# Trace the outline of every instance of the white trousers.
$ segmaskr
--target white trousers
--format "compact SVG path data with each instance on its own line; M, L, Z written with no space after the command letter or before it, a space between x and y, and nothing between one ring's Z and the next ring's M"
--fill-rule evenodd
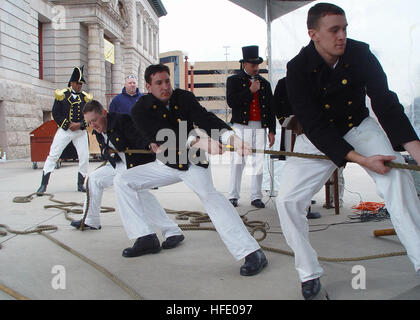
M44 164L43 170L44 174L48 173L53 171L56 163L67 145L72 141L78 155L79 165L79 172L85 177L88 171L89 159L89 147L88 136L86 130L81 130L71 131L70 129L66 130L58 128L54 137L52 144L50 148L49 154Z
M157 160L154 162L132 168L124 172L119 172L114 180L114 187L117 194L121 215L130 215L135 216L139 211L139 207L144 206L144 203L136 201L135 194L145 189L170 185L182 181L192 190L196 193L202 202L206 211L213 223L222 240L235 259L239 260L260 248L259 244L249 233L235 209L226 198L214 188L210 167L206 169L192 164L187 171L182 171L168 167L161 162ZM154 212L143 210L147 215L151 216ZM127 227L130 228L137 228L134 224ZM159 210L163 210L159 205Z
M295 254L295 264L299 277L302 282L316 278L322 275L323 271L318 261L316 251L311 247L308 236L309 229L306 217L306 208L313 195L318 192L329 178L336 167L332 161L291 157L286 162L281 172L280 181L286 182L280 184L276 204L281 226L287 242ZM406 249L408 256L418 273L420 269L420 204L411 174L408 170L392 169L387 174L383 175L366 170L376 183L377 194L384 199L387 210L390 214L392 223L401 242ZM355 151L367 157L379 154L397 156L395 162L404 163L403 157L398 153L394 151L387 137L376 121L371 118L367 118L359 126L351 129L343 138L354 147ZM322 154L309 140L304 134L297 137L294 152L314 154Z
M247 174L251 176L251 201L258 199L262 199L262 194L261 190L263 178L263 174L264 154L260 153L254 153L250 156L252 161L251 166L246 169L245 168L247 164L247 157L242 157L235 152L231 154L231 173L228 197L230 199L234 198L239 200L240 194L242 177L244 169ZM253 149L265 149L266 134L266 130L261 128L261 121L249 121L249 125L234 124L233 127L235 134L248 144L252 146Z
M153 233L155 227L159 229L165 239L171 236L183 234L181 230L176 223L167 216L166 212L162 209L154 195L147 190L139 190L130 196L134 197L133 201L137 206L136 211L128 210L123 206L119 206L119 209L123 225L129 239L133 239ZM103 193L105 189L111 187L114 183L114 179L117 173L127 172L126 165L122 162L117 162L115 170L108 162L105 166L99 168L90 174L88 179L89 193L89 207L85 222L88 226L98 227L100 224L100 210ZM87 198L85 201L84 208L86 211Z

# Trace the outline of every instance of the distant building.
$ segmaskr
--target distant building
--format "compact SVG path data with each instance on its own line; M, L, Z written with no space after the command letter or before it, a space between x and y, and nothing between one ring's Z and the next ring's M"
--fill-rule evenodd
M74 67L84 65L84 77L87 82L83 89L107 106L112 96L121 92L126 74L138 75L140 91L144 91L145 87L143 74L146 67L159 61L159 17L165 15L166 11L160 0L12 0L0 0L0 147L7 152L8 159L25 158L30 154L30 140L29 133L51 117L51 111L55 89L66 87Z
M175 88L187 89L193 92L200 102L206 109L215 113L222 119L226 121L230 121L230 109L227 105L226 100L226 81L227 77L240 71L240 65L239 61L198 61L191 65L187 58L188 67L187 85L186 84L185 57L182 51L172 51L160 54L160 62L167 65L170 69L171 73L171 80ZM267 61L264 61L260 66L260 73L264 78L268 79Z

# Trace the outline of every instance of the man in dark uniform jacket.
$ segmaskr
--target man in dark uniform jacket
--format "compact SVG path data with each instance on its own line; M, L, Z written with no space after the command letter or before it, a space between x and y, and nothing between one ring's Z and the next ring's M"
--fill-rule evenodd
M293 111L291 107L287 96L286 81L286 77L282 77L278 82L274 91L271 103L271 107L280 124L283 124L284 120L289 116L293 115Z
M420 142L395 93L389 90L385 73L377 59L371 52L367 44L349 39L346 34L347 21L344 11L335 5L320 2L308 11L308 31L311 41L287 66L287 90L292 108L303 128L303 134L296 138L294 152L326 155L332 160L326 160L295 158L287 160L280 179L289 183L280 185L276 204L283 232L289 245L295 253L295 264L301 281L302 293L305 299L314 299L324 292L319 279L323 272L308 237L308 227L305 215L305 207L315 193L319 191L335 169L350 161L360 164L375 181L378 194L384 198L386 207L390 213L392 223L416 271L420 274L420 203L410 173L406 170L392 169L384 165L385 161L395 160L402 163L404 159L396 150L407 150L419 164L420 158ZM371 117L365 104L366 94L370 97L373 110L377 117L381 126Z
M54 170L56 163L67 145L72 142L77 152L79 163L77 186L77 191L85 192L84 181L88 171L89 157L89 151L88 136L86 130L86 123L83 118L82 110L85 103L91 101L93 96L81 90L82 86L85 81L83 77L83 66L79 68L75 67L73 72L69 81L67 88L55 91L55 98L52 110L53 119L58 124L58 129L54 137L49 154L44 164L41 185L37 191L38 193L42 193L46 191L49 180L50 174Z
M120 207L124 206L135 213L136 207L133 202L137 190L163 186L183 181L198 195L215 227L231 254L238 260L245 258L245 263L241 267L240 274L246 276L251 276L260 272L268 264L265 256L257 242L249 233L236 211L225 197L214 188L210 169L206 158L198 154L198 150L218 154L222 152L222 144L219 139L225 144L233 145L241 153L251 154L250 148L241 141L225 123L212 113L203 108L192 93L181 89L172 90L169 68L162 64L149 66L145 72L146 87L149 93L138 100L132 110L132 117L137 127L146 138L146 142L150 143L150 148L158 155L155 162L132 168L117 175L114 181ZM131 250L136 251L142 248L154 248L147 239L138 239ZM192 134L193 124L206 132L208 136L196 137ZM215 139L210 138L214 134L213 130L223 133Z
M102 158L108 161L106 165L99 168L89 175L88 182L88 192L83 211L87 212L84 228L97 230L101 228L100 221L100 207L104 189L112 186L114 178L118 172L124 172L131 168L155 161L155 154L130 153L129 151L135 149L145 149L146 145L142 136L136 129L130 116L126 114L108 113L98 101L94 100L85 105L83 111L85 120L91 127L100 147ZM123 224L129 239L135 239L146 236L157 239L154 229L155 226L160 229L165 239L161 247L169 249L179 242L173 240L183 237L181 229L166 214L164 210L159 210L160 206L156 198L147 190L142 190L136 193L137 210L135 215L129 215L130 211L123 207L119 207ZM82 220L71 222L71 225L80 229ZM160 244L152 251L145 251L140 253L142 254L160 251ZM123 250L123 256L130 257L130 250Z
M286 86L286 77L284 77L279 80L275 88L273 96L271 102L271 108L279 122L282 126L281 130L280 151L286 151L286 137L287 135L286 130L286 126L288 126L288 130L293 130L292 134L297 133L296 131L302 127L297 128L293 128L289 125L288 125L283 126L284 121L290 116L294 115L288 100ZM287 158L284 156L278 156L278 160L284 160Z
M274 144L276 129L276 124L275 117L270 105L272 96L271 86L269 82L258 74L259 70L259 65L263 62L262 58L258 56L258 46L248 46L242 48L244 58L240 60L241 66L241 70L238 74L230 76L227 80L226 87L226 94L227 102L232 111L232 117L231 121L236 134L255 149L265 149L266 131L268 128L269 148ZM264 208L261 189L263 177L263 172L264 154L252 154L251 205L260 208ZM229 191L229 199L233 206L237 207L240 194L242 176L246 163L246 159L235 154L232 155L231 175Z
M286 77L282 77L278 82L275 89L272 100L272 108L279 122L282 126L281 131L280 151L286 151L286 136L290 141L290 137L287 135L286 130L290 130L294 138L302 133L302 127L294 115L287 95L286 82ZM343 205L344 181L343 170L345 166L338 168L338 170L339 204L341 208ZM307 216L308 219L316 219L321 217L320 213L314 212L309 209ZM330 201L329 205L333 207L334 205L334 192L333 188L330 188ZM332 175L330 179L330 183L334 183L334 175ZM279 160L285 160L287 157L279 156ZM326 203L323 207L327 207ZM289 142L288 149L290 144Z

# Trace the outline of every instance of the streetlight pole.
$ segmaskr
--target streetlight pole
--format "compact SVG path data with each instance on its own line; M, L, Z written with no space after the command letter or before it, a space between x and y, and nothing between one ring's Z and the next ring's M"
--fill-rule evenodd
M188 57L189 56L185 55L185 63L184 61L185 67L185 90L189 91L188 90Z
M194 92L194 64L192 63L190 63L190 68L191 80L191 84L190 91L193 92Z

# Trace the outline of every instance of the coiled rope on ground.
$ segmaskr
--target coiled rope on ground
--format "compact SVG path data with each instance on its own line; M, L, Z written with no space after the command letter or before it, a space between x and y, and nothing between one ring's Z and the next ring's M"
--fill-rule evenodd
M176 220L189 220L190 223L184 223L178 224L181 229L185 231L192 231L197 230L208 231L217 231L213 226L201 226L201 223L211 223L211 220L207 214L199 211L193 211L165 209L168 214L174 214ZM249 220L246 216L241 216L243 222L251 234L258 242L262 242L267 237L267 222L256 220ZM337 262L343 262L367 260L388 257L406 255L405 251L401 252L395 252L373 255L357 257L341 258L318 257L320 261ZM43 208L57 208L64 211L66 219L70 221L74 220L68 216L69 213L82 214L84 210L78 209L70 209L67 207L83 206L83 204L75 202L67 202L55 200L52 194L44 194L49 196L49 200L55 202L59 203L59 205L47 205ZM33 229L24 231L19 231L11 229L6 225L0 223L0 227L11 233L20 234L41 233L45 231L54 231L58 230L58 227L53 225L40 225ZM265 246L260 246L265 250L290 256L294 256L293 252L276 248ZM26 197L18 197L14 198L14 202L21 202L22 198L24 198L26 202L32 200L34 193ZM116 210L111 207L101 207L101 212L111 212ZM259 237L254 236L258 232L263 234ZM5 235L4 232L0 231L0 236Z
M400 252L395 252L385 253L355 257L332 258L319 256L318 258L320 261L331 262L348 262L368 260L399 256L403 256L407 254L405 250ZM258 242L262 242L267 237L267 225L265 222L256 220L254 221L249 221L246 217L242 216L242 220L250 232ZM203 222L211 222L211 221L207 214L197 211L193 211L191 214L190 224L178 224L182 230L205 230L216 231L215 227L204 227L194 222L199 218ZM281 254L294 257L294 252L273 247L265 246L260 243L260 245L263 250ZM182 220L189 216L189 212L182 211L180 215ZM164 209L168 212L166 213L176 214L176 219L178 219L178 215L177 211ZM262 232L262 236L258 238L254 235L258 232Z
M3 224L0 224L0 228L4 229L8 232L21 235L33 233L38 233L40 234L87 263L103 274L117 285L135 300L145 299L133 289L108 270L45 232L48 231L57 231L58 227L54 225L39 225L32 229L23 231L14 230ZM198 211L175 210L165 209L168 214L175 214L175 220L189 220L190 223L184 223L178 224L181 229L185 231L195 231L199 230L206 231L217 231L213 226L202 226L201 223L211 223L209 216L205 213ZM249 220L245 215L241 217L243 222L249 231L260 244L261 248L266 251L286 255L293 257L294 253L289 251L262 245L261 242L266 238L268 226L266 222L255 220ZM406 255L405 251L401 252L394 252L356 257L342 258L318 257L319 261L332 262L349 262L376 259ZM49 200L59 204L55 205L45 205L44 208L57 208L63 211L67 220L74 221L68 214L70 213L79 214L83 213L83 209L67 208L72 207L83 206L83 204L75 202L66 202L53 199L53 194L44 194L49 196ZM15 298L21 300L28 299L0 283L0 289ZM33 199L35 193L25 197L16 197L12 200L18 203L29 202ZM116 210L111 207L101 207L101 212L110 212ZM7 234L0 230L0 236ZM256 237L257 231L263 235Z
M10 228L4 224L0 224L0 227L11 233L20 235L34 233L38 233L44 236L66 250L80 258L102 273L126 292L134 299L139 300L143 299L136 291L122 281L116 276L103 267L71 248L50 235L45 233L47 231L57 231L58 227L54 225L38 225L33 229L22 231L15 230ZM185 220L189 219L191 223L187 224L178 224L182 230L198 230L217 231L214 227L199 225L211 221L207 214L197 211L180 211L165 209L168 214L176 214L176 219L181 220ZM87 210L77 209L72 208L79 206L83 207L82 203L60 201L55 199L53 194L45 193L44 195L49 196L49 200L58 204L44 206L44 208L56 208L62 210L67 220L74 221L68 213L83 214L81 229L83 231L84 222L87 214ZM357 257L343 258L338 258L318 257L319 261L336 262L346 262L367 260L406 255L407 253L404 251ZM262 242L266 238L267 232L267 224L262 221L249 221L245 216L241 216L242 220L250 232L258 242ZM278 155L317 159L323 159L328 160L327 156L282 151L260 150L253 149L252 153L262 153L272 155ZM415 165L386 162L385 165L392 168L404 169L420 171L420 167ZM0 283L0 289L15 298L21 300L26 300L27 298ZM260 245L263 250L290 256L294 256L294 252ZM12 202L21 203L26 203L32 201L34 195L41 195L36 193L23 197L15 197ZM151 153L151 150L127 150L124 152L139 153ZM116 210L113 207L101 207L101 212L111 212ZM261 232L263 236L256 238L255 232ZM8 234L0 229L0 236L4 236ZM234 151L234 147L228 147L227 150ZM89 195L87 198L87 209L89 205ZM100 167L106 164L105 161ZM86 184L88 189L88 179ZM0 243L0 249L2 248Z
M58 227L54 225L39 225L32 229L23 231L14 230L3 224L0 224L0 227L11 233L20 235L34 233L39 233L56 244L92 266L94 268L102 273L122 289L135 300L143 300L144 298L139 295L135 290L126 284L114 274L92 260L88 258L79 252L66 245L49 234L43 232L48 231L57 231ZM12 202L20 203L24 203L32 201L34 195L42 195L49 196L49 200L58 204L52 205L45 205L44 209L52 208L56 208L63 211L66 219L70 221L74 220L69 215L69 213L78 214L84 214L83 209L73 208L74 207L83 207L83 203L61 201L54 199L54 195L45 193L41 194L35 193L30 194L30 195L22 197L15 197ZM26 300L27 298L7 287L1 284L0 285L0 289L18 300ZM112 207L107 207L101 206L101 213L111 212L116 210ZM8 233L0 230L0 236L4 236ZM83 218L87 217L85 213Z

